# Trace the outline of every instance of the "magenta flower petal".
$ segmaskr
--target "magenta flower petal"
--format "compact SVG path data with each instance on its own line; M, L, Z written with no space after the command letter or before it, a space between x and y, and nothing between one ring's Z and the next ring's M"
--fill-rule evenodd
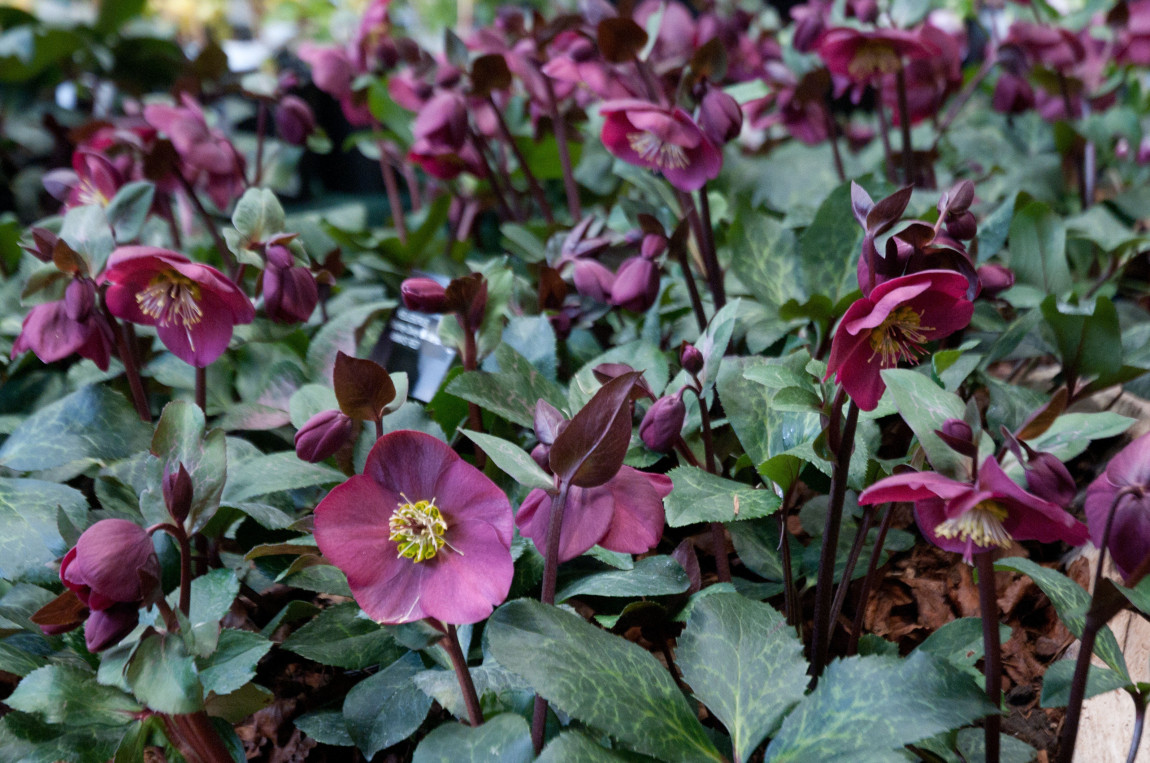
M1124 578L1129 578L1150 553L1150 434L1137 438L1112 458L1104 471L1088 487L1085 502L1085 511L1092 540L1097 547L1102 545L1111 507L1116 506L1107 548ZM1115 506L1120 493L1124 494Z
M910 472L899 474L894 474L875 483L861 493L858 502L863 505L897 501L901 502L927 500L935 498L952 499L970 490L970 486L934 472Z
M455 542L460 553L445 555L435 575L429 575L424 582L422 605L428 616L446 623L468 623L479 622L490 615L494 607L506 598L513 576L513 565L504 563L508 555L509 538L502 537L501 529L485 521L467 521L458 525L459 537Z
M610 525L599 543L603 548L621 553L640 554L651 550L658 544L664 528L665 516L663 500L672 490L672 480L666 476L646 473L623 465L617 475L604 486L609 488L615 503L615 508Z
M708 180L717 177L722 165L722 154L686 112L679 108L671 109L638 99L622 99L603 103L599 111L606 117L601 134L601 140L610 153L629 163L661 172L677 189L684 191L698 190Z
M135 628L138 623L139 615L138 605L134 603L120 603L108 608L92 612L85 625L85 640L88 651L95 653L102 651L116 644Z
M75 560L71 567L82 574L84 582L96 593L118 602L132 602L140 600L146 592L141 582L141 573L159 579L159 566L150 537L144 529L129 520L107 519L97 522L84 532L77 541Z
M560 533L559 562L567 561L584 553L599 542L610 526L615 508L615 503L609 491L603 486L588 489L570 488L564 513L564 518ZM521 505L516 517L516 522L522 535L531 539L541 553L545 553L551 495L537 488L531 491Z

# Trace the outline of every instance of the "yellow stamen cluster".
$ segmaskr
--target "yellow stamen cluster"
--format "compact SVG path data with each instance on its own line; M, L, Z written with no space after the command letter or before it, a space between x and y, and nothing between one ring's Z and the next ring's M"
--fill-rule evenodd
M631 148L645 160L650 162L662 169L683 169L687 167L688 161L683 147L670 143L665 143L652 133L645 131L628 133L628 141Z
M950 539L969 540L978 546L986 548L994 546L1006 549L1012 544L1012 540L1001 523L1007 517L1007 509L993 501L983 501L961 515L940 523L935 529L935 534L943 538Z
M922 346L927 340L926 332L933 331L932 327L921 326L921 315L909 306L904 305L891 312L879 326L871 330L869 342L873 351L871 359L879 355L882 367L894 367L901 359L915 364L923 353Z
M891 45L885 42L872 40L864 43L859 47L848 66L848 71L852 77L858 80L863 80L875 76L880 76L897 72L901 67L901 62L899 56Z
M142 291L136 295L136 300L141 312L154 319L160 327L179 326L184 327L190 348L195 352L195 346L191 329L203 319L203 312L198 303L201 297L201 291L198 284L174 271L169 270L156 275Z
M421 500L413 503L404 496L405 502L398 505L389 521L389 539L397 543L398 557L408 558L418 563L433 558L446 543L444 536L447 530L447 524L434 501Z

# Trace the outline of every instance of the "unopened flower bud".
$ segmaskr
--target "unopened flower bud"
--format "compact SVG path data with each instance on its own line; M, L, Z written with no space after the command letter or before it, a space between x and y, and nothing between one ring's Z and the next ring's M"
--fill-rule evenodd
M612 304L634 312L644 312L652 306L658 297L659 287L659 270L657 265L644 257L632 257L624 262L617 272L612 292Z
M401 286L401 293L404 304L410 310L423 313L440 313L444 311L446 300L445 287L433 279L422 277L405 279Z
M550 446L540 443L533 448L530 454L533 460L547 473L551 473L549 462Z
M283 141L293 145L303 145L306 141L308 136L315 130L316 120L312 109L303 99L293 95L286 95L279 102L275 115L277 134Z
M574 261L572 265L572 279L576 288L580 295L596 301L605 303L610 300L615 279L615 275L605 266L594 260L581 258Z
M318 286L312 272L305 267L293 265L294 260L288 248L279 244L266 247L267 266L264 271L262 284L265 312L275 323L286 324L308 321L319 301Z
M686 412L681 393L665 396L656 401L647 411L639 427L639 435L646 446L653 450L663 452L669 451L678 440L685 420Z
M326 460L351 440L352 420L339 410L328 410L311 417L295 435L295 447L297 455L300 459L313 463Z
M164 501L170 515L177 524L182 525L188 516L193 500L193 484L190 476L183 464L179 462L178 469L167 471L163 478L162 486Z
M978 267L977 274L981 287L981 294L988 297L993 297L1013 286L1015 279L1013 272L1007 267L991 263Z
M691 344L684 342L681 347L680 352L680 364L683 369L693 376L699 374L703 369L705 361L701 352L698 348Z
M941 429L935 430L935 434L951 448L957 452L975 458L978 454L977 445L974 441L974 434L970 425L961 419L952 418L945 421Z
M738 103L732 96L717 88L709 88L700 105L699 123L705 135L719 146L738 137L742 129L743 115Z
M667 250L668 240L665 236L655 233L653 234L648 234L643 237L640 251L643 257L649 260L654 260Z
M977 232L977 220L970 211L966 211L961 214L956 216L949 216L945 223L946 230L953 237L960 240L969 240L974 238Z
M1046 452L1036 452L1027 447L1029 457L1026 467L1026 479L1029 490L1039 497L1064 508L1069 506L1077 492L1075 481L1064 464L1053 454Z

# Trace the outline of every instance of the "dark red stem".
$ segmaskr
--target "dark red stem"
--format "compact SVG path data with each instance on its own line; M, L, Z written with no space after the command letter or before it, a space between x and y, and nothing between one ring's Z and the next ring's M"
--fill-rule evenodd
M446 634L444 638L446 649L452 662L462 693L468 713L470 722L473 727L481 725L484 720L478 696L468 667L466 658L462 651L457 633L456 626L452 624L446 624Z

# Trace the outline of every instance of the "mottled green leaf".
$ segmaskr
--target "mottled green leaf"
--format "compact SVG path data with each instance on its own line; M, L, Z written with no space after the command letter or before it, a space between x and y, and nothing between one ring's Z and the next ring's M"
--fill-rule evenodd
M521 678L500 665L489 656L482 665L469 668L477 694L481 700L489 696L502 700L507 699L516 694L531 694L530 688ZM443 707L461 720L467 719L467 709L454 670L427 670L415 675L415 681L420 689L438 702Z
M469 430L462 430L462 433L478 445L497 466L521 485L528 489L537 488L548 490L553 488L554 482L529 454L516 445L501 438Z
M787 717L767 748L766 759L770 763L818 761L825 763L852 763L894 760L893 752L905 745L969 723L997 709L973 680L959 669L917 650L904 660L877 656L847 658L830 663L815 690Z
M181 637L177 634L152 633L140 642L127 665L125 678L133 693L140 702L156 712L179 714L195 712L203 708L203 690L200 683L194 659L188 652Z
M19 471L46 470L83 460L105 463L122 459L147 448L151 434L151 427L141 422L133 407L122 395L105 386L91 384L39 410L24 421L0 447L0 465Z
M655 760L649 757L618 750L608 749L586 735L577 731L563 731L547 745L537 759L537 763L568 763L575 761L582 763L622 763Z
M481 726L474 728L458 723L448 722L436 728L421 741L414 754L413 763L486 763L493 760L502 763L529 763L534 757L530 732L527 722L519 715L505 713L489 719Z
M9 580L28 580L32 582L49 582L57 577L47 565L67 553L68 544L60 534L57 515L60 508L77 525L86 524L87 500L81 492L65 485L37 480L0 478L0 577Z
M686 628L678 640L677 663L693 692L720 720L731 734L737 758L746 761L757 746L777 729L782 719L803 696L809 679L802 645L781 614L769 606L731 593L718 593L697 599L691 606Z
M727 237L732 249L732 266L734 273L760 303L776 309L792 299L800 303L806 301L808 295L801 280L796 240L793 232L768 215L748 207L739 206L735 221L727 230Z
M683 761L722 759L666 670L644 649L588 624L574 614L530 600L520 599L501 606L490 618L485 635L490 653L503 665L518 674L560 710L612 735L626 746L661 759Z
M1134 419L1107 411L1089 413L1066 413L1058 417L1052 425L1041 435L1027 442L1035 450L1050 452L1061 461L1068 461L1086 450L1091 441L1112 437L1122 434L1134 423Z
M568 584L556 596L556 602L580 596L631 597L670 595L685 592L689 587L689 580L681 565L669 556L653 556L637 561L631 570L614 570L592 574Z
M1062 219L1042 201L1031 201L1015 212L1009 231L1009 264L1014 272L1018 283L1032 286L1047 294L1061 294L1072 287L1072 281L1066 256L1066 230Z
M1041 700L1040 704L1043 708L1066 707L1069 702L1070 690L1076 664L1076 659L1061 659L1048 666L1043 676ZM1130 682L1114 670L1091 663L1088 670L1085 695L1085 699L1125 687Z
M673 528L700 522L728 522L737 520L758 518L772 514L781 507L781 499L771 491L756 489L748 485L711 474L697 467L685 466L673 469L669 474L673 483L673 490L664 500L667 524Z
M831 192L819 207L811 224L799 238L800 265L805 284L816 293L828 296L833 304L857 288L856 263L863 235L862 229L851 215L850 184L844 183Z
M313 620L291 634L282 644L282 648L323 664L352 669L361 669L379 664L390 664L408 651L396 642L388 630L363 615L356 604L350 602L337 605L323 611Z
M241 503L256 497L299 488L328 485L343 481L347 478L343 473L322 464L314 464L303 461L292 451L282 451L257 457L244 462L242 468L231 475L224 489L222 501L227 504Z
M970 459L949 447L933 432L937 429L941 429L945 421L952 418L962 419L965 411L965 405L959 397L942 389L926 375L907 369L887 369L882 372L882 377L899 413L913 431L935 470L952 477L961 478L968 474L970 469Z
M822 429L819 416L811 412L774 411L771 404L776 391L743 376L754 367L769 365L782 366L797 374L803 374L808 358L800 353L780 359L731 357L725 359L718 375L717 390L731 425L753 464L758 465L797 446L813 441Z
M48 723L74 726L116 726L129 724L142 708L134 699L118 689L98 684L94 673L72 665L55 664L39 668L25 677L5 701L13 709L37 715Z
M532 426L535 404L538 399L544 399L557 407L566 406L566 397L556 383L551 381L508 344L501 344L494 354L500 370L495 373L484 371L465 372L454 379L447 386L448 393L474 403L493 413L514 423L528 428Z
M18 712L10 712L0 719L0 754L3 760L24 763L58 763L63 760L72 763L105 763L114 753L125 732L121 726L82 726L48 725L34 716Z
M245 242L253 242L266 241L272 234L284 232L285 220L284 211L276 196L271 190L253 187L248 189L238 201L232 216L232 222L234 226L244 238Z
M308 736L323 744L348 747L356 745L349 732L342 711L329 709L312 712L299 717L295 721L295 726Z
M122 244L129 242L137 237L151 207L155 192L154 184L147 181L134 181L126 184L119 189L108 205L106 212L109 223L112 227L115 240Z
M255 677L256 666L260 660L271 648L272 642L257 633L248 631L225 628L220 631L216 650L210 657L198 661L201 681L205 690L221 695L227 694L237 690Z
M395 744L410 736L422 723L431 705L431 699L416 687L414 676L424 668L418 654L409 653L383 670L356 684L348 693L343 705L343 714L349 733L359 748L369 760L380 750Z
M203 528L219 506L227 477L227 453L225 432L221 429L214 429L205 436L206 422L202 409L190 401L174 401L165 406L152 439L150 450L162 463L161 475L166 471L175 472L181 463L188 472L193 484L192 504L185 525L193 532ZM162 496L162 483L149 487L154 492Z

